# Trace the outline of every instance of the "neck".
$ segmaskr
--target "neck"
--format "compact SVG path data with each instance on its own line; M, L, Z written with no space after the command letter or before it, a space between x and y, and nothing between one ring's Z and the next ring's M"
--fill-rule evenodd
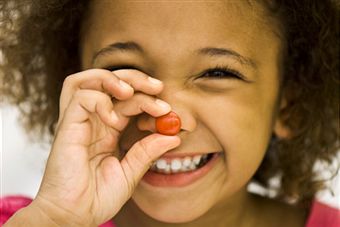
M126 203L118 214L114 218L114 222L120 227L128 227L132 226L149 227L194 227L213 226L217 227L234 226L245 226L246 222L248 226L255 218L254 209L254 196L246 191L246 187L230 198L225 198L200 217L190 222L184 223L167 223L161 222L152 218L139 209L131 199Z

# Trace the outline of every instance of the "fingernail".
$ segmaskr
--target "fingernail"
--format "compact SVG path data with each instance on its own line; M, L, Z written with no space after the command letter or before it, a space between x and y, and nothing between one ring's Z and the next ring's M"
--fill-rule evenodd
M162 84L162 81L159 80L151 77L148 77L148 80L152 83L157 85Z
M161 99L156 99L155 103L161 107L163 108L170 109L171 109L170 105L164 101L160 100Z
M131 86L122 80L119 80L119 83L122 88L127 89L133 89Z

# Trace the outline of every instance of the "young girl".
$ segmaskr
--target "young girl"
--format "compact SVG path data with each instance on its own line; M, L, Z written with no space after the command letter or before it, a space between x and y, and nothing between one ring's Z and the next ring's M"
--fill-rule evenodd
M29 205L15 213L4 226L91 226L105 225L150 227L167 226L195 227L208 226L302 226L307 222L314 195L324 185L313 168L316 161L330 163L337 154L338 90L337 76L338 60L338 48L336 28L338 7L334 1L305 0L292 1L115 1L37 0L33 1L1 1L1 75L3 82L2 91L10 101L19 105L25 117L27 128L42 133L49 131L53 137L52 147L39 192ZM176 113L182 122L180 130L175 136L157 133L155 119L170 112ZM280 181L275 198L267 198L247 192L249 182L256 182L268 189L275 187L269 183L274 177Z

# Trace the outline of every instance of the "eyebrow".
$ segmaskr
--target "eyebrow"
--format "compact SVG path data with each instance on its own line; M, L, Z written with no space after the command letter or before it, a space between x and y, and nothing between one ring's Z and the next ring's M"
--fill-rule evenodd
M245 57L235 51L231 49L224 48L210 47L207 47L196 50L194 53L198 55L204 55L212 57L225 56L236 58L241 64L250 66L256 69L257 65L255 61L251 58ZM92 59L92 63L94 63L97 58L104 55L109 54L113 52L128 52L143 53L145 52L141 46L134 42L130 41L126 42L119 42L113 43L105 47L98 51L94 54Z

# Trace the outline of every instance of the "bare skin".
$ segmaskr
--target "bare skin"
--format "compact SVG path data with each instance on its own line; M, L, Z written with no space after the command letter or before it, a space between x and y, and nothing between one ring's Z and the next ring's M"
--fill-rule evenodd
M163 81L165 85L164 91L157 96L169 103L182 120L181 145L171 152L179 154L185 152L194 153L218 150L225 152L225 160L221 161L210 173L194 185L175 190L171 189L150 187L142 182L137 187L130 202L116 217L115 221L121 226L129 226L130 221L137 221L139 226L168 226L163 223L186 223L179 226L202 226L208 223L223 223L227 226L248 226L248 223L269 223L282 217L279 211L284 209L288 212L290 208L282 204L272 205L249 195L245 186L257 169L263 157L272 132L281 137L287 136L287 131L276 116L276 112L281 104L279 97L279 84L282 43L275 21L266 17L262 6L238 2L172 2L166 1L142 2L117 1L113 2L92 3L88 20L84 27L83 58L83 68L116 66L124 65L128 68L135 68ZM119 143L121 150L129 149L136 141L155 131L153 118L143 113L127 126ZM216 79L210 78L203 79L196 76L207 69L217 65L224 65L242 73L244 78L240 80L233 78ZM243 59L232 56L199 56L193 53L201 47L219 47L229 49L238 53ZM142 47L144 51L107 51L104 55L100 50L113 43L132 41ZM257 220L259 216L257 206L269 211L263 217L264 222ZM101 53L92 58L93 53ZM291 222L301 223L299 219ZM264 204L268 204L268 210ZM229 215L225 215L227 209Z
M91 1L88 14L83 24L81 50L82 71L67 78L64 83L60 100L60 115L56 135L39 192L32 204L10 220L7 226L20 226L24 223L39 226L96 226L113 218L118 226L162 227L167 226L193 227L218 226L303 226L304 218L301 212L290 206L259 197L248 193L246 187L258 168L264 156L272 134L284 138L289 134L276 114L284 100L279 99L280 69L282 65L282 40L275 21L267 17L265 11L260 5L236 1L104 1ZM188 186L178 188L154 187L140 180L153 162L167 152L175 154L188 153L207 153L220 150L223 154L214 167L205 176ZM155 133L154 118L165 114L172 110L178 114L182 122L182 131L176 136L166 136ZM213 68L217 65L224 67L227 72L220 70L207 76L206 70ZM110 71L102 68L121 68L122 64L127 69ZM110 45L119 42L114 51ZM125 45L129 41L136 44Z
M129 200L119 213L115 216L114 220L117 225L121 227L138 226L142 226L147 225L151 227L157 226L168 227L201 227L208 226L212 223L217 227L222 227L235 226L235 223L241 223L239 227L252 227L256 226L271 227L281 227L290 226L295 227L304 226L305 222L305 215L302 210L290 205L285 204L254 194L248 194L249 198L248 202L251 201L249 205L243 204L244 207L230 211L226 205L223 209L225 215L228 214L228 219L219 220L218 216L215 212L216 208L210 210L208 213L212 214L211 219L199 218L189 224L187 223L172 224L160 222L148 216L144 215L140 209L135 204L132 200Z

